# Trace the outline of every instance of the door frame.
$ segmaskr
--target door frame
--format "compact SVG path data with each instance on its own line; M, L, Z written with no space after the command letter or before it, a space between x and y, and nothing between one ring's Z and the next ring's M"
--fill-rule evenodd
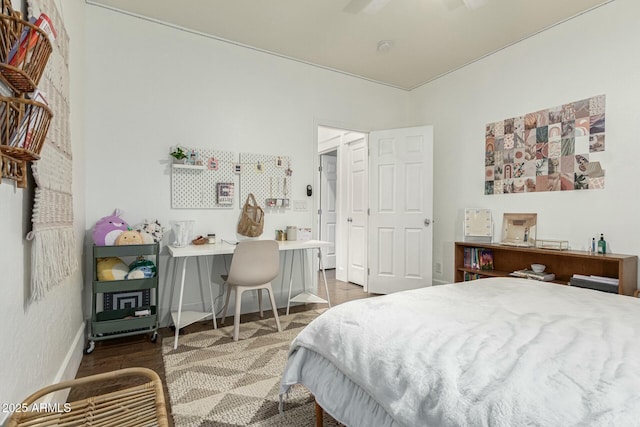
M322 170L319 173L321 183L318 188L319 205L321 213L318 214L319 220L319 235L320 239L327 241L333 240L333 246L332 255L329 254L329 247L322 248L323 254L323 259L325 269L335 269L337 256L335 252L336 250L336 241L337 231L335 227L337 224L337 211L334 211L333 232L333 236L329 237L328 235L323 234L323 230L327 230L326 222L329 212L324 212L327 205L327 194L330 192L325 184L329 182L327 178L327 172L324 165L329 162L329 158L335 163L336 170L338 165L338 148L332 149L334 150L319 153ZM334 207L338 207L337 200L337 193L333 192L333 203ZM337 187L337 178L338 172L335 170L336 175L335 184ZM332 265L329 264L332 258Z
M319 169L321 162L320 156L325 153L335 150L337 151L337 158L338 180L336 186L336 195L338 206L336 213L336 280L347 281L347 277L346 262L343 260L346 255L344 245L345 241L343 237L345 232L346 216L346 207L341 199L346 189L346 183L342 181L344 180L343 163L346 159L344 150L346 144L343 144L342 139L334 145L328 145L320 151L318 137L318 126L327 127L360 134L365 135L368 147L368 135L371 130L362 130L367 128L366 126L321 119L314 119L314 126L313 131L314 161L314 188L317 190L312 198L312 226L314 238L318 238L320 224L319 220L320 198L320 176ZM365 281L364 291L367 292L367 286ZM368 192L366 196L368 199Z

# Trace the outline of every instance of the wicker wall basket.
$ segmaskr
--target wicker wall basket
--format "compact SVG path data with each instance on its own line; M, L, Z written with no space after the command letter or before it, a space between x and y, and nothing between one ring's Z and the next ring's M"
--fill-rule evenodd
M164 395L161 380L155 372L146 368L127 368L116 371L81 378L57 384L44 388L33 394L20 404L20 412L14 412L8 422L6 427L31 426L83 426L122 427L169 426ZM144 383L137 386L124 388L110 393L91 397L48 410L36 405L39 399L57 391L77 387L90 387L98 382L131 384L131 377L142 377Z
M21 13L13 11L5 0L0 17L0 72L14 91L18 93L29 92L35 90L43 73L49 57L52 52L51 42L45 31L29 22L21 19ZM15 54L11 56L12 49L17 46L23 46Z
M31 161L38 161L53 114L50 109L44 104L25 98L9 98L0 96L0 152L16 160Z
M18 188L27 188L27 162L22 160L17 160L5 155L1 155L3 153L0 153L0 177L5 178L15 181Z

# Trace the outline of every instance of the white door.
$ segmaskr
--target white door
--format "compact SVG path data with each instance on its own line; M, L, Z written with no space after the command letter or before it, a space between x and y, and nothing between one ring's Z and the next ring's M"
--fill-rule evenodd
M368 158L366 137L348 143L348 156L347 211L346 226L348 238L347 251L347 281L366 287L367 283L367 232L368 166Z
M336 195L337 173L337 156L324 154L322 156L320 176L321 187L320 200L321 207L320 222L321 228L320 235L320 239L331 243L331 245L322 249L322 258L325 269L332 269L336 268Z
M369 133L370 149L370 172L371 182L369 230L369 260L370 274L368 278L368 292L384 294L432 285L432 240L433 186L433 128L429 126L379 131Z

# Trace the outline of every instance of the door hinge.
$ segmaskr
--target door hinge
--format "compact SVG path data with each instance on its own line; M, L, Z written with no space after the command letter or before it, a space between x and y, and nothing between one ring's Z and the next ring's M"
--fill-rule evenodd
M370 216L370 208L368 208L367 211L367 215Z
M367 268L367 274L369 277L370 273L370 268Z
M322 215L322 209L318 209L318 215Z
M322 172L322 166L319 166L318 169L319 172Z

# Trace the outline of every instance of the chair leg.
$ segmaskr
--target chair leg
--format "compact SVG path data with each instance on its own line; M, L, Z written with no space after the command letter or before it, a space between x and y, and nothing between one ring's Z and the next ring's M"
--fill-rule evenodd
M239 336L240 319L241 311L241 299L243 291L240 287L235 287L236 297L235 308L234 327L233 340L238 342Z
M268 284L266 288L269 294L269 296L272 308L273 313L276 323L278 332L282 332L282 331L277 310L277 306L275 300L272 289L271 284Z
M264 317L263 313L262 304L262 289L257 289L258 297L258 303L260 319Z
M227 292L225 304L223 312L223 316L221 321L221 325L224 325L227 314L227 309L228 309L231 291L234 287L227 285Z

